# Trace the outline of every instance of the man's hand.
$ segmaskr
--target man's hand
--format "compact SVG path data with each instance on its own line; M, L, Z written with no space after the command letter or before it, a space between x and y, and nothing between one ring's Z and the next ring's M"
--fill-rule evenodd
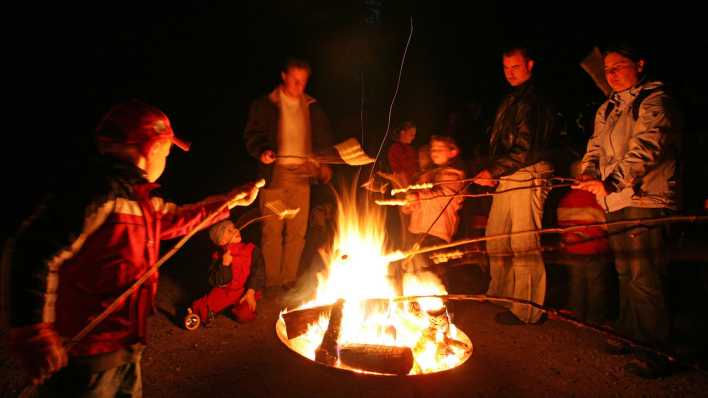
M597 197L595 198L601 199L607 196L607 193L604 186L603 182L596 179L589 179L578 183L572 186L573 189L578 189L587 191L592 193Z
M493 181L493 176L491 174L488 170L482 170L474 177L473 182L476 184L483 186L487 186L492 187L496 186L498 182L494 180Z
M240 299L239 304L244 302L245 301L246 301L248 306L251 311L255 311L257 303L256 305L255 291L252 289L248 289L245 295Z
M330 182L333 173L331 168L327 165L323 164L321 164L319 168L319 180L325 184Z
M264 150L266 151L262 152L259 159L261 163L266 164L271 164L276 161L276 156L273 150Z
M229 201L229 209L230 209L236 206L248 206L255 201L258 194L258 190L265 185L265 180L261 179L255 182L246 184L242 186L235 189L229 193L230 200Z

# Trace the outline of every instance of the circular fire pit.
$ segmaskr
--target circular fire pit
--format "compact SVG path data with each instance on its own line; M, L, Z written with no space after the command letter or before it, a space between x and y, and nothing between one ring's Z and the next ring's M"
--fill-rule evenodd
M408 303L403 314L397 314L398 326L383 322L376 323L383 318L375 316L367 318L366 325L359 323L362 327L379 331L385 338L365 339L361 341L348 341L342 328L351 328L351 324L343 327L343 313L344 301L340 300L335 304L312 308L282 312L276 324L276 333L281 342L294 352L320 364L357 373L391 376L398 375L415 375L442 372L458 366L465 362L472 354L472 343L466 334L451 324L445 307L432 311L422 311L416 302ZM401 338L405 332L414 337ZM408 307L416 309L412 313ZM401 312L397 305L397 312ZM388 319L391 313L389 308Z
M360 373L384 375L414 375L441 372L458 366L468 359L472 351L472 344L467 336L452 323L443 299L447 291L439 276L427 269L421 263L422 258L411 258L400 251L387 248L388 235L385 229L385 213L378 207L357 205L358 192L355 184L351 193L338 198L336 232L331 246L320 249L319 254L326 267L316 274L317 280L311 299L294 309L281 312L276 328L276 334L288 348L309 359L328 366Z

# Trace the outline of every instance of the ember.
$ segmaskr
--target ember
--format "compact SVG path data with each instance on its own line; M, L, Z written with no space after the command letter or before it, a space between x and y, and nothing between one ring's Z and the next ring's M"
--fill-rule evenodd
M400 301L395 297L406 296L446 295L447 291L437 276L431 272L407 273L395 280L399 272L389 272L389 268L401 266L385 254L385 235L383 217L378 208L358 211L355 201L343 199L338 204L338 231L331 249L325 256L327 269L318 275L318 285L315 299L295 309L282 311L276 326L276 332L281 341L294 351L312 360L323 364L356 372L387 375L414 375L443 371L460 365L471 355L472 345L468 337L451 322L447 309L439 297L422 298Z

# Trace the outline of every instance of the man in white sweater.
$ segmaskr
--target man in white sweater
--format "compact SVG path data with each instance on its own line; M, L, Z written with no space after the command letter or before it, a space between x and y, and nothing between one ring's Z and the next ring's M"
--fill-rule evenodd
M259 160L262 174L269 181L260 198L261 214L269 214L267 203L280 200L289 208L299 208L300 212L293 219L281 220L277 217L266 218L263 223L261 245L265 261L267 286L292 287L295 281L304 244L310 205L310 183L314 178L326 183L331 179L332 171L328 166L317 163L311 154L332 145L329 120L315 99L304 93L311 73L310 66L304 60L288 59L281 72L282 83L269 94L253 102L244 134L247 149L252 156Z

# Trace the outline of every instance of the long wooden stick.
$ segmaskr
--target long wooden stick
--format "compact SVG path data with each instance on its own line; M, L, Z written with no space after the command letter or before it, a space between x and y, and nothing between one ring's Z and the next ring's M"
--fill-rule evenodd
M123 305L123 301L137 290L146 281L168 260L181 249L181 248L190 238L204 227L210 224L212 220L229 206L231 200L228 200L217 209L206 217L195 227L179 241L149 269L125 291L88 324L78 333L65 344L67 352L96 327L101 322L119 307Z
M521 236L533 234L554 233L560 233L600 227L631 226L638 227L643 226L667 224L683 222L708 222L708 216L686 215L684 216L672 216L643 219L612 221L614 222L604 222L580 225L564 227L557 227L534 230L520 231L461 240L444 244L426 247L414 250L410 250L405 252L396 252L388 255L387 258L397 260L429 252L451 248L472 243L492 240L505 239L516 236Z
M500 178L467 178L463 179L434 182L430 182L410 185L406 187L391 190L390 194L393 196L399 193L404 193L411 190L429 189L436 185L440 185L463 182L473 182L477 180L501 182L501 181L522 183L525 182L531 182L536 180L557 181L567 183L575 183L579 182L575 178L557 177L538 177L536 178L532 177L530 178L522 179ZM569 187L571 184L568 184Z
M340 159L333 156L312 156L286 155L278 155L277 158L292 158L306 160L315 161L320 164L329 164L342 165L347 164L345 161Z
M504 194L513 191L531 189L541 188L554 189L572 186L574 184L564 183L565 184L539 185L534 185L510 188L498 191L489 192L477 194L463 194L459 193L455 194L443 194L417 199L419 200L410 201L403 199L375 200L375 204L383 206L403 206L420 201L431 200L443 197L450 197L475 198L493 196Z

